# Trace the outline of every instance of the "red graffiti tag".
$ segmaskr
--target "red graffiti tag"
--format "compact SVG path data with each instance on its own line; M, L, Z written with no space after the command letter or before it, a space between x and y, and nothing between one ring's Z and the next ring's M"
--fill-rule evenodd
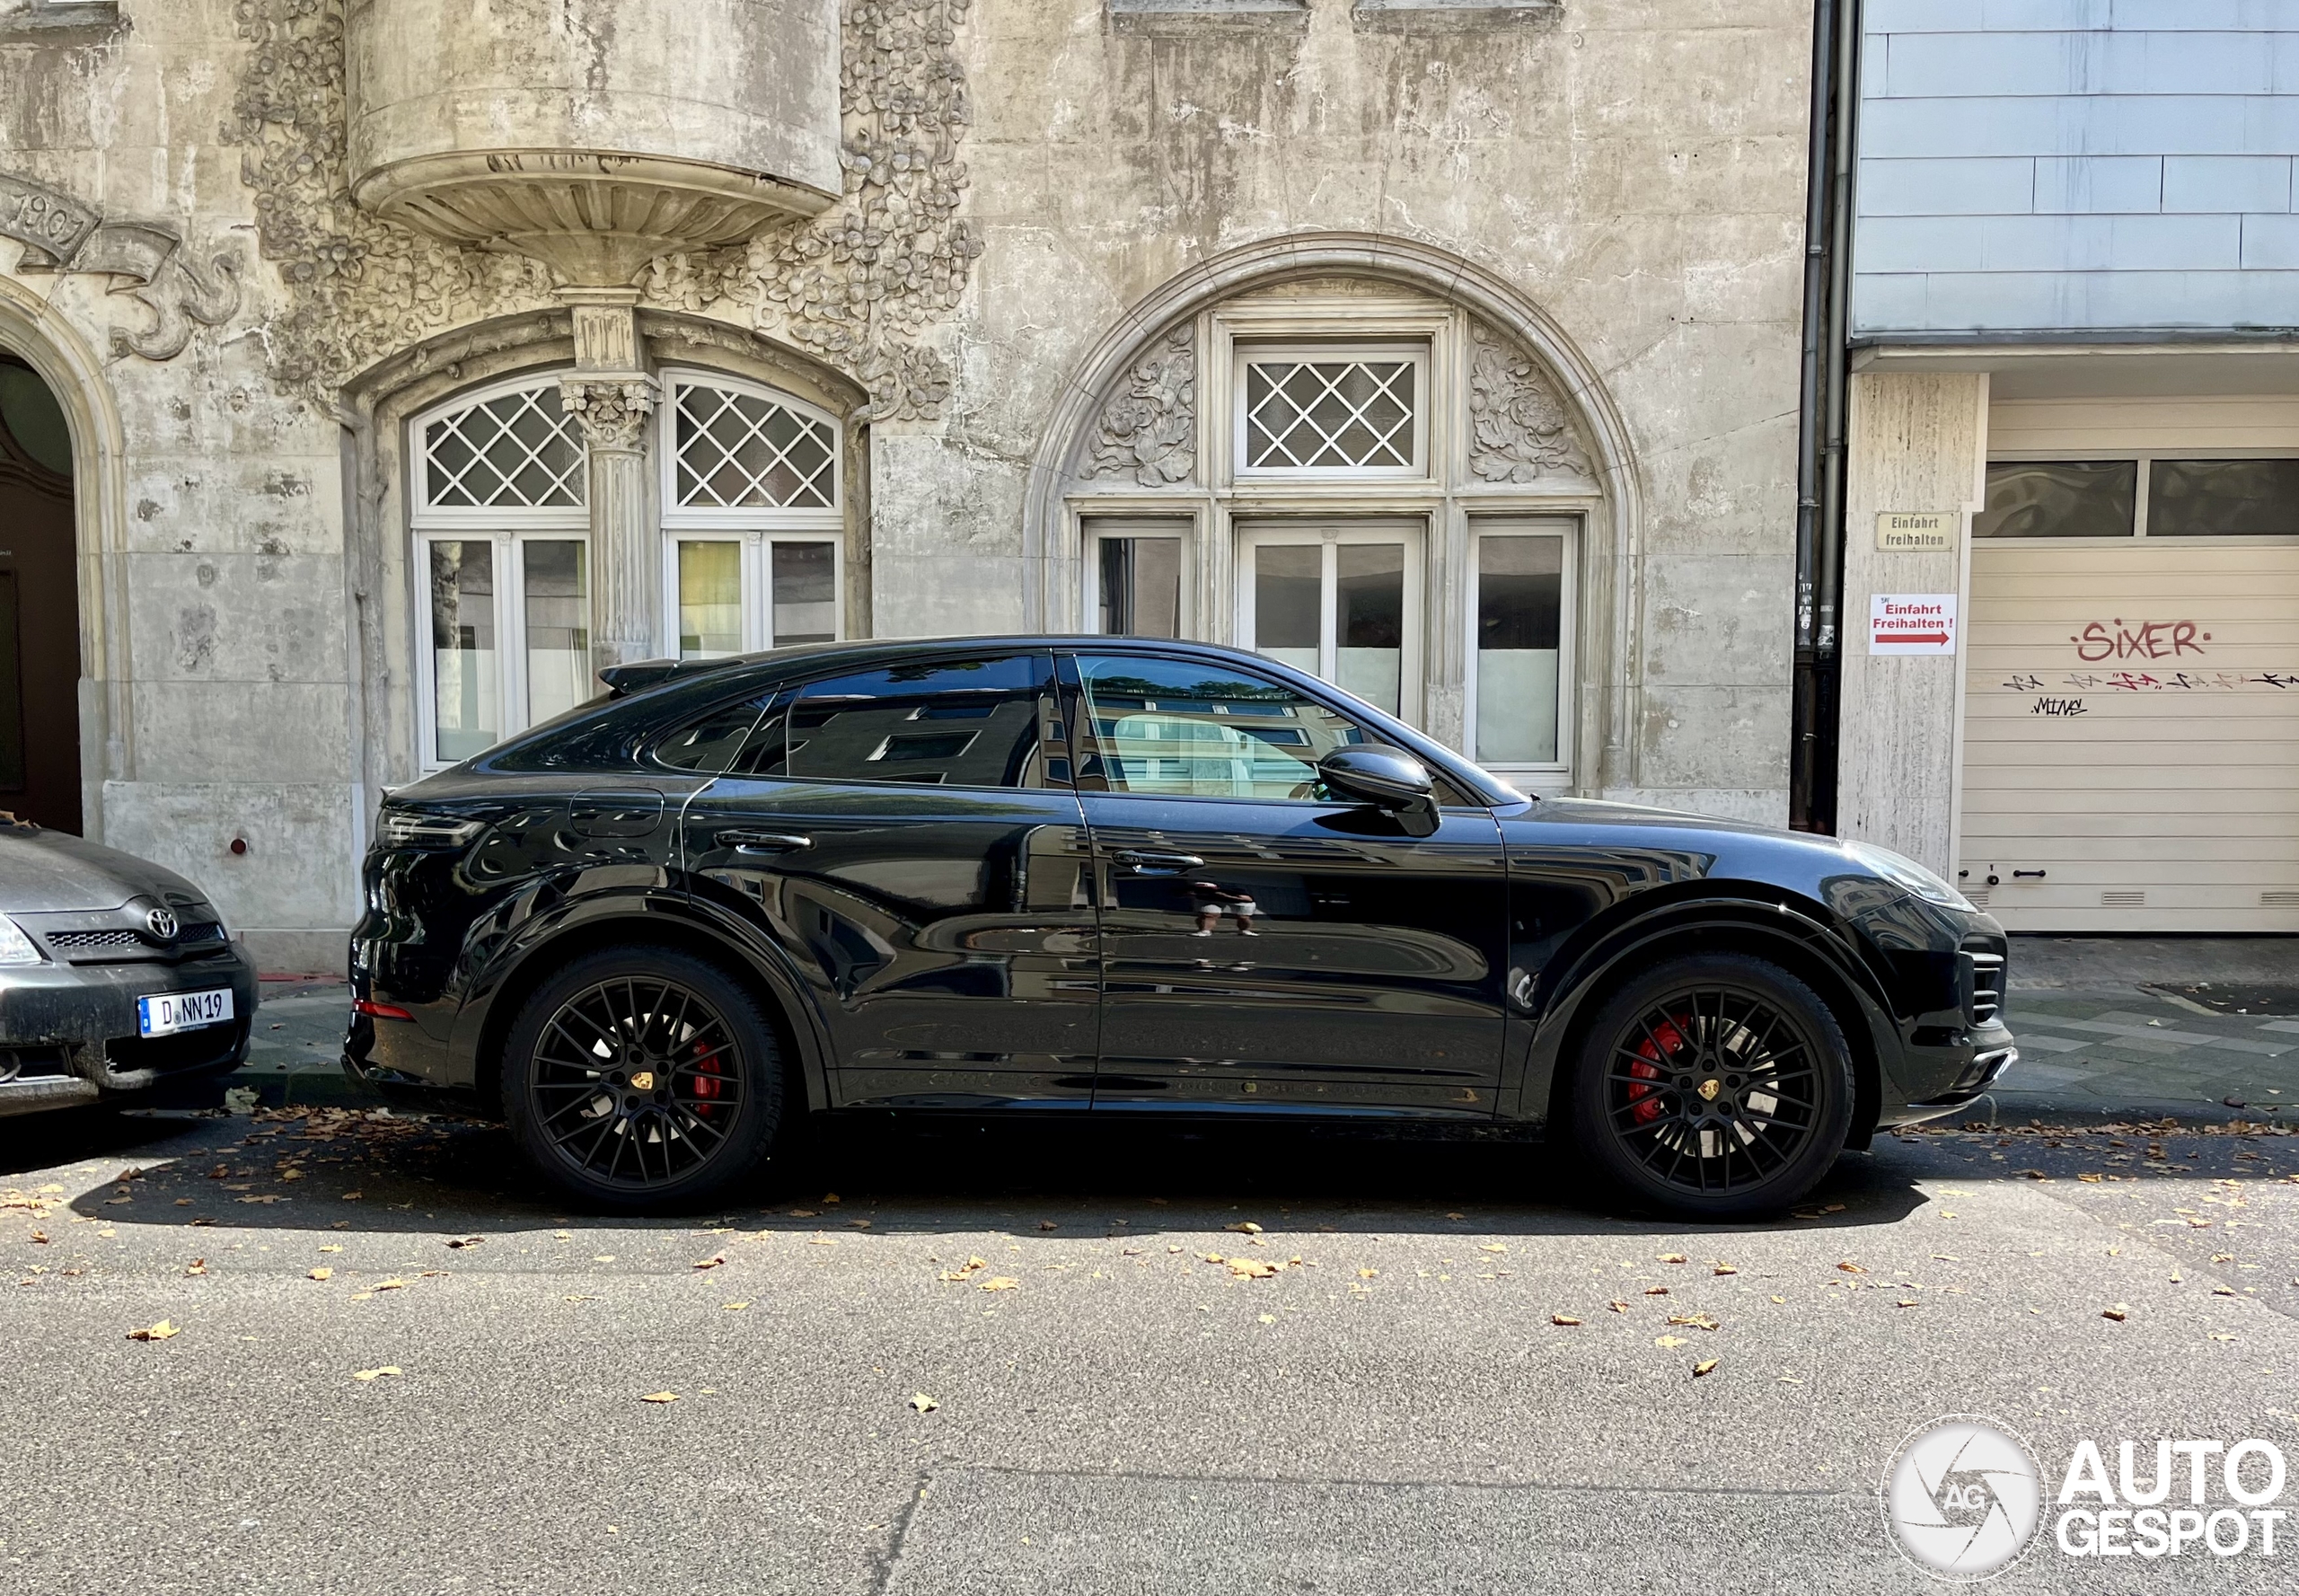
M2212 634L2200 632L2194 621L2147 622L2127 626L2119 617L2108 623L2091 622L2081 633L2070 636L2080 658L2088 664L2122 658L2164 659L2191 652L2199 655L2207 653L2201 643L2209 641Z

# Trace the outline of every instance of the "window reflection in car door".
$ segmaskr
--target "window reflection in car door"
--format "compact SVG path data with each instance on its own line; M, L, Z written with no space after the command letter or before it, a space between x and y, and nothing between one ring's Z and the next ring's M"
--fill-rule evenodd
M731 771L687 807L687 860L695 888L778 944L810 983L833 1040L841 1103L1083 1107L1089 1099L1098 997L1089 850L1068 768L1048 655L1019 654L899 666L809 683L776 700Z
M1434 836L1412 838L1388 816L1329 795L1317 777L1317 760L1369 736L1351 717L1277 680L1229 664L1116 653L1079 655L1065 670L1074 694L1079 785L1105 890L1102 936L1105 1001L1097 1107L1174 1106L1491 1114L1501 1065L1502 975L1506 968L1505 867L1497 822L1455 792Z

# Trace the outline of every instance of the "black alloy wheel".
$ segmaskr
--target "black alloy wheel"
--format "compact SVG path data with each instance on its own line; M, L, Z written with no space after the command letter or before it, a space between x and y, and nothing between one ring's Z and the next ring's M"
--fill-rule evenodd
M1722 1219L1775 1211L1804 1196L1829 1168L1845 1144L1854 1093L1851 1056L1842 1029L1818 994L1793 974L1760 959L1735 955L1707 955L1673 961L1639 977L1614 995L1595 1016L1572 1086L1572 1119L1578 1148L1623 1196L1687 1216Z
M631 1210L673 1207L717 1196L752 1172L770 1151L782 1124L783 1071L773 1029L751 995L716 966L670 949L636 948L606 950L578 960L535 992L523 1008L508 1038L504 1068L505 1115L515 1139L543 1175L569 1194L597 1206Z

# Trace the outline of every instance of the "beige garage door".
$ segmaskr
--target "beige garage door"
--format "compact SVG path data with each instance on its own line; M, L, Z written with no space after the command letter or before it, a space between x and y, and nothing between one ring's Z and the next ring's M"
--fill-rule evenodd
M2120 544L1974 542L1969 610L1961 856L1966 888L2013 930L2299 931L2299 548L2282 539L2206 543L2164 538Z

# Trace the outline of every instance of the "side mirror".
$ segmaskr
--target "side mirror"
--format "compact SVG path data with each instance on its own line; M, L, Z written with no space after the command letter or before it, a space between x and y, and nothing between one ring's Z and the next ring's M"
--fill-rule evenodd
M1317 768L1322 782L1333 792L1393 815L1408 835L1425 836L1434 834L1440 822L1432 780L1426 767L1409 754L1394 749L1359 746L1336 749L1319 762Z

